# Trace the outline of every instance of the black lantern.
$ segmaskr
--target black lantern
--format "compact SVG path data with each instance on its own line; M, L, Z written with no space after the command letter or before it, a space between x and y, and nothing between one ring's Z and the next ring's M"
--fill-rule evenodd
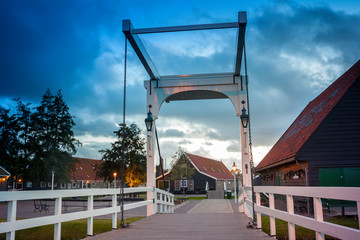
M245 108L243 108L242 111L242 115L240 117L242 125L244 128L247 128L249 120L249 115L247 113Z
M147 118L145 119L145 123L147 131L151 131L152 129L152 128L154 121L151 111L149 110Z

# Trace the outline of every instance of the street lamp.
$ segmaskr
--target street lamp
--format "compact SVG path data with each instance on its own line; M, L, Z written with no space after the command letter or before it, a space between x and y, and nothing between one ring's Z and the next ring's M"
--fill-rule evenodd
M115 172L113 173L114 177L114 188L116 188L116 179L117 173Z
M152 129L152 128L154 121L151 111L150 112L151 105L149 105L149 112L146 114L148 115L146 119L145 118L145 123L147 131L151 131Z
M52 167L52 177L51 190L54 190L54 181L55 167Z
M249 115L247 113L245 108L243 108L242 111L242 113L240 117L242 125L244 128L247 128L249 120Z
M235 199L235 203L237 203L237 196L236 181L236 176L237 168L235 164L235 162L233 162L232 171L234 178L234 191Z

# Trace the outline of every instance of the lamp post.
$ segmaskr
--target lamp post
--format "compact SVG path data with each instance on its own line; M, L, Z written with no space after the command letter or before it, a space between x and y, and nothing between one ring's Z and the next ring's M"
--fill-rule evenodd
M237 168L235 164L235 162L233 162L232 171L234 178L234 191L235 199L235 203L237 203L237 196L236 181L236 176Z
M52 170L52 177L51 190L54 190L54 181L55 167L53 167Z
M155 183L156 183L155 176L155 170L154 141L154 124L155 124L153 115L151 111L152 106L150 104L146 107L148 108L147 116L145 119L146 131L146 139L147 137L146 144L146 155L147 153L146 169L147 173L146 178L146 186L152 188L156 186ZM147 216L149 216L157 212L157 205L153 203L154 204L151 204L147 205ZM149 192L147 192L147 200L151 200L154 198L153 193Z
M114 188L116 188L116 179L117 173L115 172L113 173L114 179Z

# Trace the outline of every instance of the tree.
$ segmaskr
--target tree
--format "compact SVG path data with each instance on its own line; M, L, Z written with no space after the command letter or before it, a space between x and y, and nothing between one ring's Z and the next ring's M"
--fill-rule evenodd
M17 155L18 155L16 147L17 145L17 133L18 135L16 120L15 115L10 115L10 109L6 109L0 106L0 147L1 165L7 169L10 173L14 174L19 172L18 170Z
M124 152L125 167L124 171L125 175L125 180L131 187L142 183L145 181L146 165L145 143L144 139L140 137L141 131L134 122L129 126L119 123L119 130L114 132L117 138L115 142L111 144L111 148L99 151L102 155L102 160L103 162L100 166L98 170L98 175L105 178L105 180L111 181L114 172L120 172L121 166L121 158L123 151L123 145L122 145L124 139ZM123 139L123 130L125 138Z
M184 153L185 153L183 149L179 147L178 151L172 156L172 160L171 165L172 165L171 176L171 180L182 180L180 181L191 179L195 173L195 169L187 158ZM183 187L183 192L185 198L185 187Z
M74 160L72 156L76 153L76 148L82 144L74 137L73 127L76 125L69 111L69 109L64 100L60 89L54 97L48 88L42 98L41 104L37 107L33 117L35 135L34 137L36 144L35 151L35 155L31 165L31 178L38 181L47 179L51 179L51 174L52 170L55 170L55 182L64 182L68 181L68 176L69 170L74 166Z
M64 101L60 89L54 97L48 89L43 96L40 106L32 109L30 103L24 103L18 98L13 100L17 102L15 113L11 115L11 110L0 107L0 148L1 164L15 177L24 181L50 181L52 168L54 167L56 172L55 177L55 182L64 182L68 180L68 173L74 161L72 157L76 152L76 147L80 145L80 142L74 138L74 134L72 129L75 124L67 106Z

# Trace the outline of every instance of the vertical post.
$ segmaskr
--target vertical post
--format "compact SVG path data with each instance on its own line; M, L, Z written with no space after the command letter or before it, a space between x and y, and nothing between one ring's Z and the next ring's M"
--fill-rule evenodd
M152 131L147 131L147 179L146 186L148 187L155 188L155 172L154 143L154 128L153 126ZM157 213L153 210L157 208L156 207L153 202L153 204L151 204L147 205L147 216L154 215L152 214ZM153 193L149 190L147 193L147 200L150 200L155 199L156 192L154 190Z
M237 199L236 184L236 177L235 172L233 173L234 177L234 191L235 199L235 203L237 203Z
M293 196L289 195L286 195L287 203L287 213L293 215L294 213L294 205ZM295 229L295 224L288 222L288 234L289 240L296 240Z
M62 214L62 198L60 197L55 199L55 206L54 215L59 216ZM61 240L61 222L54 224L54 240Z
M112 229L117 229L117 195L116 193L112 195L112 206L114 210L114 213L112 215Z
M160 206L160 210L159 210L161 214L164 213L164 204L162 203L163 199L163 194L161 193L159 193L160 204L159 208Z
M241 140L241 146L242 164L243 182L243 186L247 187L251 187L251 177L250 160L248 144L248 141L247 128L244 128L240 120Z
M87 220L87 235L89 236L93 236L93 216L90 216ZM91 215L93 211L93 195L89 196L88 195L88 199L87 203L88 205L88 210Z
M17 204L17 200L12 200L14 201L10 201L9 200L8 205L7 222L13 222L13 224L16 220ZM11 231L6 233L6 240L15 240L15 231Z
M257 212L257 228L261 229L262 228L262 224L261 213L259 212ZM258 192L256 192L256 204L257 206L261 206L261 200L260 193Z
M276 236L276 232L275 217L270 216L270 235L272 236ZM269 193L269 205L270 209L275 209L274 195L273 193Z
M244 213L245 209L245 198L244 191L244 187L241 187L241 188L240 192L241 191L239 195L239 204L241 201L241 204L239 206L239 211L240 213Z
M171 212L173 215L174 211L174 197L175 196L171 197L172 206L171 208Z
M360 201L357 201L357 212L358 220L360 216ZM358 221L359 225L359 230L360 228L360 221L359 219Z
M157 192L155 187L153 187L153 214L156 214L157 212Z
M52 179L51 186L51 190L54 190L54 179L55 169L53 166L52 171Z
M321 198L318 198L314 197L313 199L314 203L314 217L316 221L318 221L322 222L323 220L323 214L322 203ZM316 240L324 240L325 238L324 233L316 232Z

